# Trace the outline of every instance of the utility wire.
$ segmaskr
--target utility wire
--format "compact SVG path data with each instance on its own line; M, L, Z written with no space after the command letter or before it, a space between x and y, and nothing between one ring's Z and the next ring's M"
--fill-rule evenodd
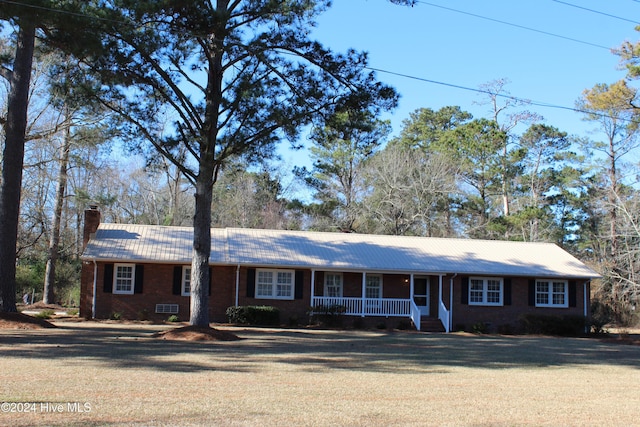
M551 0L557 3L580 9L605 16L624 21L632 23L636 25L640 25L640 22L621 17L603 12L588 8L574 4L563 1L557 0ZM633 1L639 1L635 0Z
M94 16L90 16L83 13L57 9L50 7L40 6L31 4L27 4L16 1L6 0L0 0L0 3L2 3L29 8L62 14L100 21L115 23L125 25L126 23L122 21L115 20Z
M481 89L473 88L419 77L382 69L371 67L364 67L373 71L428 83L479 93L494 95L500 97L530 104L541 107L559 109L604 117L611 117L611 116L601 113L547 103L499 93ZM463 14L490 21L551 36L556 37L599 48L610 50L610 48L604 46L543 31L520 25L507 22L435 4L420 0L416 2L425 5L443 9L457 13ZM0 3L29 7L42 10L92 19L123 24L128 24L124 22L97 17L75 12L68 11L41 6L26 4L10 0L0 0ZM582 8L574 5L557 0L551 0L571 6ZM632 0L635 2L640 2L640 0ZM631 122L635 121L622 119ZM614 16L610 17L619 18Z
M486 94L516 101L540 107L557 109L575 112L599 117L616 119L627 122L640 124L637 120L614 117L608 114L602 113L596 111L588 110L548 103L500 93L493 91L475 88L449 83L429 79L401 73L367 66L366 69L377 72L433 84L469 91L477 93Z
M417 3L469 16L529 31L586 45L610 51L612 48L601 45L574 38L564 36L554 33L536 29L534 28L476 14L436 4L421 0L418 0ZM9 4L27 7L59 13L82 17L89 19L93 19L122 24L127 24L124 22L103 18L85 15L85 14L68 11L41 6L21 3L17 1L7 0L0 0L0 3L4 3ZM618 19L623 19L630 22L637 23L633 21L584 8L579 6L556 0L552 0L563 4L588 10ZM640 0L632 0L638 2Z
M570 41L610 51L612 48L601 45L553 33L521 25L484 16L440 5L435 4L420 0L416 3L418 3L433 7L442 9L457 13L466 15L496 23L530 31L545 35Z

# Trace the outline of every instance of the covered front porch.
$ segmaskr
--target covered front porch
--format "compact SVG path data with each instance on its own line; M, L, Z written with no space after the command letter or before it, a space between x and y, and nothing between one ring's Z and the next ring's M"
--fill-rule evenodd
M311 304L312 312L334 311L347 316L408 318L412 321L417 330L421 330L422 321L426 318L439 319L445 331L450 332L450 314L443 300L443 275L425 275L370 272L353 272L319 271L313 270L311 276Z

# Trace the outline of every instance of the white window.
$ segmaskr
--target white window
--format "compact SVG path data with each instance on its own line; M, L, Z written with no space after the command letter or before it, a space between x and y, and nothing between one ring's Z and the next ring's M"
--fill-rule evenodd
M115 264L114 270L113 294L134 294L135 265L136 264Z
M290 270L257 270L256 281L256 288L255 297L263 299L294 299L294 272Z
M191 267L189 266L183 266L182 270L181 289L181 295L184 296L190 296L191 271Z
M338 273L325 273L324 280L324 297L343 297L343 281L342 274Z
M535 302L537 307L551 307L564 308L568 307L568 285L567 281L536 280L535 291Z
M382 275L367 275L366 278L365 294L365 298L372 299L378 299L382 298Z
M474 277L469 279L469 305L486 305L499 306L503 305L503 280L500 278L480 278Z

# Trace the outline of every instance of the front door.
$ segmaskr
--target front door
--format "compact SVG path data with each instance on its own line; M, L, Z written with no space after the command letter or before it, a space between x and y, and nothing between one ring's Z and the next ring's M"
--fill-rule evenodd
M419 309L422 316L429 316L429 281L428 277L414 277L414 293L413 297L414 301Z

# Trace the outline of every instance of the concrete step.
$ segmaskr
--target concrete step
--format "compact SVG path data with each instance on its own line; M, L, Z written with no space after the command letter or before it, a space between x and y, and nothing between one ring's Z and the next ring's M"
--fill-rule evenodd
M436 318L422 318L420 325L420 331L425 332L445 332L445 328L440 320Z

